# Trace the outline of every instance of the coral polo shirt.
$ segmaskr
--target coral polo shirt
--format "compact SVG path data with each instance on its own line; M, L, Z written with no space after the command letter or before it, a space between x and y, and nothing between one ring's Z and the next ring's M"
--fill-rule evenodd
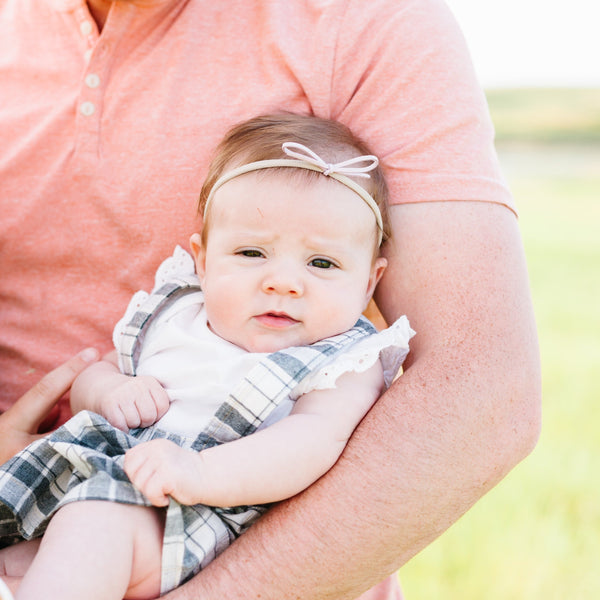
M512 206L512 200L499 173L485 100L477 84L462 37L446 7L437 0L338 1L318 2L170 0L138 6L125 2L114 3L101 34L82 0L4 0L0 5L0 410L5 409L46 372L89 344L109 351L112 329L134 290L151 288L153 272L178 242L183 246L196 228L195 203L213 148L230 125L261 113L286 110L339 119L364 138L383 162L395 203L464 200L490 201Z

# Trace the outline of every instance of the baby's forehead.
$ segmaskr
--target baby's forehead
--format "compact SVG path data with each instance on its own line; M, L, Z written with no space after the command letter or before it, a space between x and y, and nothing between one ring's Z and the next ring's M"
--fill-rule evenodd
M370 208L353 190L335 180L318 173L308 172L312 176L307 180L302 169L289 169L253 171L229 181L218 190L210 207L212 226L249 233L254 228L260 232L286 231L290 234L298 230L308 234L320 235L323 240L339 238L349 241L360 239L376 240L378 231L377 223Z

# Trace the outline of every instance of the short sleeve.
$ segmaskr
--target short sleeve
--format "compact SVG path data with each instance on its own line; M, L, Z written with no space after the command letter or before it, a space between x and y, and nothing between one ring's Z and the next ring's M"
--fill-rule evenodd
M332 71L330 116L343 122L364 139L381 160L390 188L390 203L397 204L432 201L486 201L502 204L515 211L514 202L502 175L494 145L494 131L485 96L474 70L465 39L450 9L443 0L385 0L375 3L366 3L362 0L348 0L341 22Z

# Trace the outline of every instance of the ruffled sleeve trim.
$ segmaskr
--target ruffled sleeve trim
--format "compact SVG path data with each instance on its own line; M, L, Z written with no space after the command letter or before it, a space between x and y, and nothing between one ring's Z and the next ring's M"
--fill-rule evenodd
M337 380L342 374L349 372L363 372L372 367L379 358L382 362L385 387L389 387L397 375L409 351L409 340L416 334L410 327L407 317L402 316L388 328L359 341L332 362L304 378L294 391L292 396L294 400L306 393L316 390L334 388Z
M195 265L192 256L180 246L177 244L172 255L163 261L156 271L153 292L159 289L169 281L179 277L187 277L195 274ZM129 303L123 316L117 323L113 331L113 343L119 354L119 362L121 362L120 349L123 332L135 314L150 296L148 292L141 290L134 293ZM119 364L119 368L123 369L123 365Z

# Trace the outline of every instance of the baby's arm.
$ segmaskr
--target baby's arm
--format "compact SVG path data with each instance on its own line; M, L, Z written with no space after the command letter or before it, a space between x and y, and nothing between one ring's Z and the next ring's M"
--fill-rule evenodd
M76 379L71 389L70 400L73 413L83 410L90 410L103 416L114 426L123 430L138 427L146 427L152 424L165 414L169 407L170 400L165 390L155 378L148 376L131 377L120 373L115 350L97 363L93 364Z
M381 364L378 360L374 366L362 373L346 373L338 378L335 389L319 390L308 393L298 399L291 414L277 423L246 437L198 453L180 448L167 440L157 440L136 446L126 453L125 469L132 482L157 506L167 505L169 495L183 504L201 503L214 506L232 506L273 502L292 496L307 487L331 468L338 458L353 430L383 391L383 377Z

